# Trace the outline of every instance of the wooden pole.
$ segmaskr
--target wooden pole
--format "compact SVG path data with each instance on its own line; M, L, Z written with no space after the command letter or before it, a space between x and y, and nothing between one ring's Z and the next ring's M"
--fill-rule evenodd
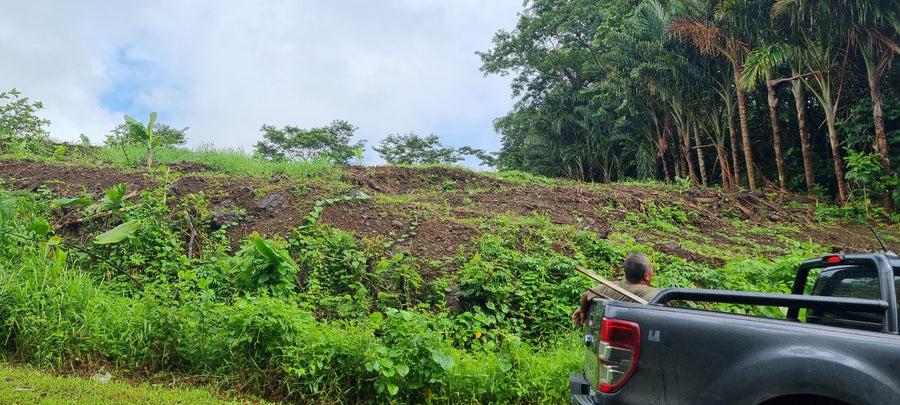
M638 303L646 304L648 301L607 280L585 268L579 265L575 265L576 270L589 277L612 289L617 292Z

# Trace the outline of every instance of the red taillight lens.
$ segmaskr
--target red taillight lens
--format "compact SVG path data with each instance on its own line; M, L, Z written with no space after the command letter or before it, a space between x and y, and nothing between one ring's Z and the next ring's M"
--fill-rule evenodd
M619 390L628 380L637 369L639 356L640 342L640 330L639 325L633 322L606 318L602 318L598 355L599 363L598 389L605 393L613 393Z
M837 264L841 263L841 257L838 255L831 255L829 256L825 256L823 259L824 262L830 264Z

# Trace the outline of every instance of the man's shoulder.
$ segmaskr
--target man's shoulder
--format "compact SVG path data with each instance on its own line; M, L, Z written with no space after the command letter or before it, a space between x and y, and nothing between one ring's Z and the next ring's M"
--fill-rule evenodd
M634 284L622 283L622 286L626 288L627 290L644 299L649 300L655 296L659 291L657 288L653 287L643 284Z

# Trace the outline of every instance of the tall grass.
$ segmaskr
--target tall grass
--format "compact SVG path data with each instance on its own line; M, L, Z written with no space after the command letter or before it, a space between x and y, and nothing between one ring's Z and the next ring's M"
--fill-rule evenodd
M579 350L574 350L575 335L565 334L544 347L533 347L511 335L494 351L446 351L456 366L428 375L417 390L400 387L400 393L378 392L378 381L392 378L366 365L405 361L410 374L427 365L438 347L450 348L438 323L430 324L426 315L393 318L391 330L380 324L332 324L320 321L290 301L263 296L241 298L230 306L202 300L164 301L150 293L132 298L119 296L93 283L86 275L71 267L57 267L52 257L43 258L27 255L15 270L4 264L0 273L0 312L7 335L2 336L9 358L58 369L77 368L93 365L114 370L138 369L208 375L222 387L242 383L250 393L279 392L279 397L303 403L329 403L354 402L376 397L414 404L431 399L435 403L560 403L565 397L565 375L578 366ZM415 330L415 335L381 335L380 331ZM404 343L416 336L428 336L414 347ZM388 355L394 350L402 350L406 355Z
M180 148L162 147L154 150L154 165L161 166L185 162L192 162L199 163L214 171L237 175L259 176L284 175L300 178L334 178L339 175L334 165L322 160L287 162L276 162L264 159L256 158L246 153L241 149L216 149L211 145L201 145L195 150ZM129 144L122 147L101 147L93 148L81 157L89 161L111 163L118 166L134 168L139 168L146 164L146 149L140 145L134 144Z

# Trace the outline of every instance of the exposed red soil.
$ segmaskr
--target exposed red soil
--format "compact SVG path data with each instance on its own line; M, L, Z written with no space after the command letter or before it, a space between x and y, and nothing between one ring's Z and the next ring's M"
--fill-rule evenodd
M288 177L254 178L211 173L200 164L185 162L168 166L168 171L132 170L4 159L0 161L0 177L7 188L37 191L46 188L57 198L90 195L96 200L103 196L103 191L123 182L133 194L164 187L173 212L239 212L241 220L226 231L234 246L240 245L245 237L254 231L271 238L286 234L305 221L317 201L362 192L374 198L341 202L326 206L318 221L352 233L358 238L374 242L391 241L391 251L409 251L413 256L444 262L481 233L477 220L508 215L521 218L540 214L555 224L564 224L595 231L603 238L612 233L629 234L638 243L650 244L658 251L715 267L722 265L727 258L698 254L685 248L686 242L719 246L735 243L785 253L791 244L771 233L757 231L779 225L797 232L788 238L822 245L835 252L876 251L881 248L865 223L818 222L810 204L788 205L789 201L810 202L802 196L744 191L731 193L702 188L678 189L673 187L612 184L599 186L574 183L544 186L535 182L514 182L467 170L442 167L413 168L344 166L341 181L295 180ZM673 212L685 213L685 233L633 231L624 220L631 212L665 217ZM74 209L60 209L56 226L77 223L80 214ZM886 240L900 240L900 226L879 227ZM185 198L202 192L210 207L199 207ZM89 234L79 235L86 242Z

